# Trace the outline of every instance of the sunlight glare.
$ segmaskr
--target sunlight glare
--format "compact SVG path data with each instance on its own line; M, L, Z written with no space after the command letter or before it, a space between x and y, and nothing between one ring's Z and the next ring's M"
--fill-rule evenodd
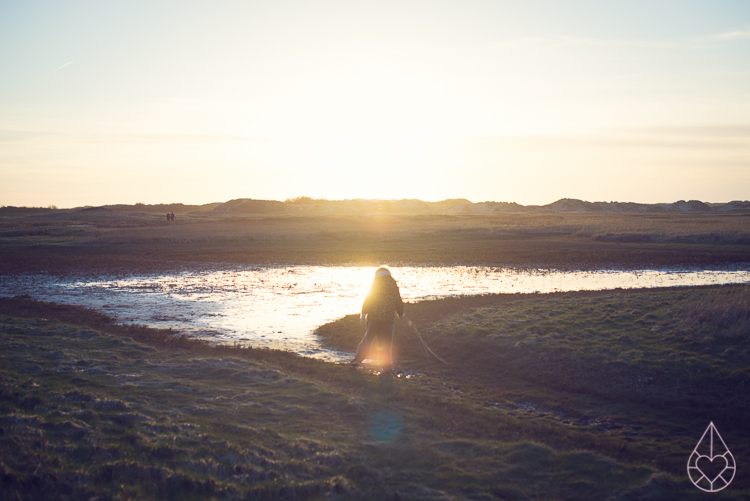
M448 83L395 64L338 68L268 100L256 113L257 118L276 140L276 155L281 165L308 173L311 185L311 195L335 197L344 192L359 198L398 198L400 192L388 183L373 178L396 180L412 173L434 172L448 165L450 155L446 138L455 135L467 108L459 93L452 91ZM309 173L326 177L324 183Z
M455 121L446 120L461 110L460 96L444 82L430 76L396 66L364 66L351 68L343 68L323 75L269 101L264 112L264 120L274 136L283 139L294 139L317 140L335 138L339 140L356 137L374 137L379 138L441 136L454 133Z

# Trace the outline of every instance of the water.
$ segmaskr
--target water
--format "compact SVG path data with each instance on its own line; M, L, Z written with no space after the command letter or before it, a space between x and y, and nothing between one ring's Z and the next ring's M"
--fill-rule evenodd
M171 275L61 279L42 274L28 274L1 277L0 296L29 295L35 299L84 306L109 314L121 322L176 329L185 334L218 343L231 343L288 350L304 355L334 361L342 361L352 356L324 348L313 332L318 326L349 314L358 314L372 279L374 268L305 266L279 266L190 271ZM404 301L451 296L493 293L520 293L702 285L750 282L750 266L744 265L734 269L692 270L674 269L626 271L618 270L581 271L533 270L518 270L490 267L393 267L392 274L399 283Z

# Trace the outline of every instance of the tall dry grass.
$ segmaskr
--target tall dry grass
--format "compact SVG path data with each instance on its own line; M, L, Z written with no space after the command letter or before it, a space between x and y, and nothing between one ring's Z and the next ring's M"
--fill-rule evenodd
M119 272L151 270L204 263L251 264L277 263L290 264L380 264L443 265L450 264L572 268L685 266L750 262L750 216L739 215L565 214L512 214L457 216L417 216L299 217L239 216L204 213L187 214L170 223L155 214L57 211L18 219L0 218L0 273L44 270L64 273L77 269L110 269Z
M467 235L493 237L520 235L565 235L600 241L625 242L654 242L697 243L745 245L750 243L750 216L740 215L715 216L699 215L600 215L592 214L518 215L510 214L485 216L343 217L234 217L207 220L203 218L177 220L177 224L120 228L116 227L108 228L98 234L96 238L114 243L131 242L189 242L222 240L231 241L254 239L288 239L335 238L344 239L377 237L394 239L427 236Z
M685 302L679 306L679 313L675 316L681 320L683 326L694 331L706 333L714 336L732 338L743 341L750 339L750 286L742 287L707 289L701 296L699 301Z

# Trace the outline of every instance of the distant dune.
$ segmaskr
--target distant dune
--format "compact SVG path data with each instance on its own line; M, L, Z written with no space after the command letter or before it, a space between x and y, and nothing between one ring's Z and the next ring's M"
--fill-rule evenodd
M312 199L307 196L285 201L249 199L251 198L235 199L222 203L213 203L201 205L169 204L142 204L128 205L124 204L77 208L73 210L124 212L163 213L171 212L182 214L199 212L205 213L249 215L349 216L382 214L395 215L467 215L500 214L588 213L617 214L640 213L649 214L664 213L679 214L720 213L724 214L741 213L750 213L750 201L734 201L726 203L706 203L696 200L654 204L644 204L628 202L591 202L574 199L562 199L546 205L521 205L514 202L498 202L490 201L475 203L465 199L450 199L437 202L428 202L416 199L388 200L372 200L362 199L340 200ZM57 210L48 208L2 207L0 212L8 214L15 213L48 213Z
M562 199L547 205L538 206L532 205L526 206L511 202L487 202L473 203L465 199L453 199L436 202L427 202L415 199L393 200L326 200L302 197L284 202L268 200L236 199L215 206L214 212L245 214L329 215L356 215L379 214L408 215L468 215L510 213L704 213L750 213L750 201L735 201L727 203L711 204L693 200L658 204L644 204L625 202L590 202L573 199Z
M170 204L138 204L132 205L120 204L103 206L102 208L117 212L150 212L163 213L170 212L183 213L197 211L210 211L222 204L216 203L197 205L187 205L180 203L174 203Z

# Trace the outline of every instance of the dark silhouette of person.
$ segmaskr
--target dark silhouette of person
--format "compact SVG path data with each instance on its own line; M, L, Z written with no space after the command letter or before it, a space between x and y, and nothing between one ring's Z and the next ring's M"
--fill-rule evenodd
M381 267L376 270L374 279L362 308L360 320L360 325L366 325L366 332L358 347L354 359L349 363L354 364L360 364L365 358L372 345L376 342L378 356L384 372L389 372L393 369L392 346L395 316L404 317L404 306L397 283L392 277L389 268Z
M166 218L168 222L171 221L171 215L172 214L168 213L166 214Z

